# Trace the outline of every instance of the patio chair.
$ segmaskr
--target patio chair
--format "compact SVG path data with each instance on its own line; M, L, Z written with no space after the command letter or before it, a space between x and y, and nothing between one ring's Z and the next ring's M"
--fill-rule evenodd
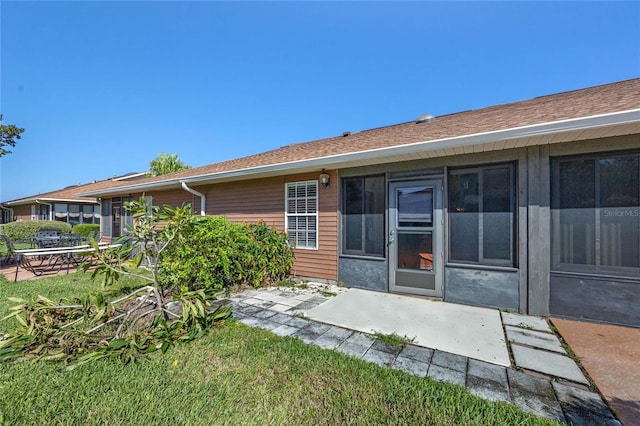
M61 231L57 229L42 228L38 232L35 238L40 248L47 248L56 247L60 245Z
M9 259L13 258L13 262L14 260L15 262L16 258L15 248L12 241L10 240L8 236L4 234L0 234L0 239L5 245L7 249L7 253L4 258L5 259L0 259L0 264L5 263L9 264Z

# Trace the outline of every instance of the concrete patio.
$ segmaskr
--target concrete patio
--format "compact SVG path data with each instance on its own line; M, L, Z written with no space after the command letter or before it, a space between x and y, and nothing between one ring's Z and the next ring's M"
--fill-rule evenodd
M508 402L537 415L557 421L578 424L621 424L578 366L566 353L545 319L478 308L481 312L468 312L468 307L420 298L319 285L306 289L268 288L246 291L230 297L235 317L247 325L264 329L281 336L291 336L326 349L336 350L378 365L401 370L419 376L463 386L472 393L487 400ZM386 334L395 333L415 340L402 348L390 346L374 336L375 332ZM469 327L481 334L466 334L457 329ZM463 319L478 321L474 324L465 323ZM448 320L455 321L455 325L447 324ZM497 326L502 333L495 332Z

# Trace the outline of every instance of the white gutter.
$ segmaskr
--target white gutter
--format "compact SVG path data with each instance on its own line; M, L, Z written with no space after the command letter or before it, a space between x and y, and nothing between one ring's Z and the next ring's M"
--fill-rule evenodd
M95 200L83 200L73 199L53 198L49 198L33 197L35 198L30 198L15 200L2 203L9 206L18 205L29 204L32 202L36 202L36 204L39 200L43 204L51 202L64 203L87 204L95 204Z
M92 191L80 194L82 196L93 196L115 194L126 192L140 192L165 187L174 187L180 184L232 178L271 173L279 173L291 170L306 168L307 169L337 167L341 164L355 161L370 160L425 151L453 148L514 139L580 130L585 130L609 126L640 122L640 108L626 111L610 113L586 117L537 124L506 129L447 138L423 141L362 151L346 153L295 161L207 174L185 178L171 179L114 188L101 191Z
M187 191L195 195L200 197L201 201L200 215L203 216L207 215L206 214L205 212L206 208L206 197L204 194L197 191L191 188L183 181L181 181L182 188Z
M35 200L36 204L37 204L47 205L49 208L49 220L53 220L52 215L52 204L50 203L45 202L38 199Z

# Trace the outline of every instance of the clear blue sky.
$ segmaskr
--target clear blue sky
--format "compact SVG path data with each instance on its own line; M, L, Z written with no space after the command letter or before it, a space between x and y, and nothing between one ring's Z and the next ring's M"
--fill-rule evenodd
M27 129L12 154L0 158L0 200L5 201L148 168L149 163L159 152L176 153L187 165L198 166L269 150L284 145L414 120L423 113L440 115L612 82L640 76L640 2L203 2L0 2L1 45L0 106L4 124L14 124Z

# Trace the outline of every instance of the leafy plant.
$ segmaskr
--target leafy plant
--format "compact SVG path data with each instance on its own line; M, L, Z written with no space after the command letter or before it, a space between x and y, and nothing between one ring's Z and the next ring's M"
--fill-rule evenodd
M170 246L160 259L161 281L167 285L179 285L186 286L191 290L206 288L221 290L226 287L248 284L254 286L272 283L286 277L294 262L293 252L287 243L286 234L268 226L263 222L252 224L230 222L224 216L216 217L210 216L194 221L187 226L179 238L179 243Z
M98 224L78 224L74 226L73 227L73 233L81 236L86 237L92 232L97 235L100 231L100 225Z
M17 140L21 139L21 135L24 131L24 128L20 128L14 125L8 125L0 124L0 157L12 153L4 147L6 146L15 147ZM1 121L1 114L0 119Z
M38 220L34 221L11 222L1 225L3 234L4 232L12 241L27 241L36 236L39 230L44 228L51 229L57 229L64 233L70 233L72 229L71 225L67 223L58 221L53 221Z
M125 204L125 209L132 213L133 224L125 235L115 241L114 247L106 250L100 248L98 242L92 240L90 243L94 251L98 266L93 270L92 279L102 276L104 286L108 286L119 279L120 275L127 275L136 276L151 282L158 290L165 290L163 284L159 279L159 260L165 250L178 241L181 234L194 220L192 214L191 206L187 204L177 208L166 205L161 209L157 206L151 206L144 197L137 201L132 201ZM87 262L80 266L85 271L93 266L93 262ZM151 274L140 274L139 269L143 265Z
M165 352L173 345L190 341L196 338L204 331L230 315L230 307L220 305L211 311L211 296L204 291L196 293L185 293L176 298L182 309L181 315L169 309L156 288L147 286L112 302L106 302L102 293L94 293L82 299L62 300L57 304L39 295L36 301L30 302L17 298L9 299L18 304L10 308L11 313L1 320L15 318L19 325L0 341L0 360L17 362L30 360L65 361L68 369L102 358L117 359L125 363L136 361L143 355L159 350ZM170 319L166 319L161 313L169 314Z
M102 276L104 286L113 284L123 276L132 276L148 281L152 284L138 289L125 296L110 302L99 292L80 299L64 300L57 304L41 296L32 303L18 298L13 300L17 305L11 308L11 312L4 320L14 318L19 325L0 341L0 361L22 361L32 359L67 362L69 369L102 358L114 358L126 363L139 359L142 355L158 350L165 351L174 344L193 340L210 327L231 314L230 307L213 305L215 297L211 288L192 290L185 286L163 286L159 280L158 265L164 251L177 241L184 231L194 220L189 205L177 208L149 206L143 197L138 201L129 203L124 207L132 212L134 223L126 236L118 240L115 246L104 250L95 240L90 241L98 264L91 275L92 279ZM93 262L86 262L79 268L85 271L93 266ZM144 264L146 270L139 269Z
M180 161L177 154L159 153L157 157L150 162L150 166L149 170L147 174L150 176L157 176L174 172L182 170L189 169L190 166Z

